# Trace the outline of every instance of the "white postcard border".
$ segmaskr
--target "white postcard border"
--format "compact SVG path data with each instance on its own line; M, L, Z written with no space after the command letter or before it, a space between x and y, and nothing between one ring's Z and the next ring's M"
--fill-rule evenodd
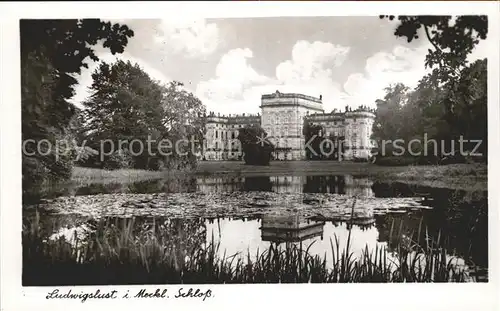
M493 156L489 160L489 284L384 284L222 285L186 286L178 285L156 286L106 286L72 287L72 292L115 289L123 292L128 289L133 292L141 288L167 288L173 295L181 287L205 288L213 290L213 297L201 303L195 299L141 300L90 300L84 303L77 301L44 299L52 287L22 288L21 283L21 124L20 100L19 18L74 18L93 17L118 19L131 18L178 18L186 14L190 18L290 16L376 16L380 14L407 15L456 15L489 14L489 29L488 38L491 48L488 60L488 121L489 155L495 155L499 152L499 45L499 4L494 2L322 2L172 2L168 3L138 2L100 2L0 3L1 114L0 182L1 188L1 267L1 310L78 310L99 308L138 309L151 309L166 310L176 308L230 309L271 308L287 309L318 308L325 307L331 309L349 308L354 310L372 308L403 310L493 310L494 303L498 303L498 257L499 193L499 161Z

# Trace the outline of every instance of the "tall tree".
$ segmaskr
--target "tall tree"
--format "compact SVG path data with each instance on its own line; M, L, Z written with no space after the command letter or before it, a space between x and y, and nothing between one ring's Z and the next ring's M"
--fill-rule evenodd
M141 142L142 146L136 145L132 152L141 152L140 148L148 148L145 145L149 135L155 135L159 130L161 133L163 111L162 104L164 89L158 82L152 80L138 65L120 60L112 65L102 62L92 75L93 81L90 89L92 93L88 100L84 102L86 121L86 128L90 145L102 153L99 158L110 155L101 164L106 168L120 168L120 163L129 167L129 161L119 161L117 157L129 157L131 145L129 145L135 138ZM144 149L142 153L134 158L135 164L141 168L147 168L148 156L148 150ZM120 141L128 142L123 146L119 146Z
M162 121L163 125L167 128L170 139L184 139L187 137L195 143L189 148L191 152L201 153L201 149L205 135L205 118L203 117L206 113L206 109L202 102L192 93L185 90L183 83L176 81L171 81L167 86L163 99L164 115ZM191 161L193 154L189 154Z
M453 114L455 127L453 128L454 132L454 137L461 135L468 140L482 140L481 147L476 151L486 155L487 149L487 70L487 59L478 60L461 70L460 79L455 83L450 84L454 89L449 89L447 98L451 100L452 104L451 106ZM474 144L472 141L468 146L469 150L473 149Z
M57 154L54 148L58 139L64 136L75 112L75 107L68 101L74 94L74 86L78 83L74 76L80 73L81 68L89 66L85 61L87 57L94 61L98 60L93 47L100 42L114 54L123 52L129 38L133 36L133 31L124 25L114 24L96 19L86 19L82 20L20 20L21 62L22 136L23 142L36 141L24 145L25 149L23 153L23 190L28 190L52 180L57 180L69 177L71 170L71 159ZM35 144L44 140L50 143L51 148L45 143L45 150L40 151Z
M115 152L123 153L127 151L118 149L120 140L128 143L121 146L135 155L132 160L134 168L149 169L157 169L164 164L173 163L181 158L184 151L188 152L187 156L188 162L193 161L193 149L189 143L183 146L174 144L181 139L196 142L200 145L204 127L202 116L206 110L201 102L192 94L184 90L179 82L171 82L166 86L150 78L148 74L138 65L130 62L119 61L111 65L102 63L92 76L94 81L91 87L92 94L88 100L84 103L87 122L86 128L94 148L107 147L100 151L111 157L100 163L105 166L110 162L115 162ZM158 142L167 138L173 146L172 150L161 150L164 154L173 151L168 159L160 154ZM139 145L132 145L133 140L139 140L142 144L142 153ZM103 144L104 140L110 140L114 143ZM177 147L182 148L181 152L175 152ZM113 164L111 168L119 168ZM195 140L190 139L194 136Z
M384 99L376 101L377 107L376 114L376 118L374 123L373 136L376 139L381 139L392 140L400 138L404 122L402 116L402 111L405 104L407 103L408 99L409 88L403 84L399 83L397 84L388 86L385 90L386 92Z
M487 101L486 78L486 59L477 61L471 64L467 61L467 56L471 53L479 42L487 38L488 30L488 16L397 16L398 24L393 35L400 37L404 37L410 42L419 38L419 31L424 33L427 40L431 43L432 47L428 52L424 65L434 70L422 79L416 89L410 94L408 107L404 109L419 117L411 119L406 118L402 126L407 132L411 132L409 124L416 130L423 132L435 139L448 142L450 146L457 143L462 135L465 139L483 140L481 151L486 155L487 147L486 105ZM379 17L394 20L395 16L383 15Z
M65 128L74 112L74 107L67 100L74 96L74 86L78 83L73 75L81 73L81 68L88 68L87 58L93 61L99 60L93 48L96 44L101 43L105 48L109 48L112 54L122 53L130 38L135 34L126 25L114 24L96 19L87 19L77 20L69 19L65 20L20 20L21 61L22 67L26 67L28 61L35 59L44 60L51 68L55 77L51 88L52 102L50 107L45 106L46 102L42 100L31 103L40 107L33 107L34 111L44 112L47 108L51 108L51 116L49 125L61 129ZM34 71L29 74L36 75ZM34 75L30 77L36 79Z
M460 139L483 141L476 152L486 155L487 149L487 64L486 60L478 60L461 70L459 80L452 82L442 83L435 71L423 77L414 90L406 91L402 94L398 93L397 88L386 88L387 93L383 100L378 100L374 130L374 138L387 140L402 139L407 143L416 137L423 143L427 135L427 141L434 140L439 142L438 146L433 145L427 147L434 148L426 155L442 157L444 147L447 154L453 151L457 154L460 150ZM464 151L472 151L477 143L470 142L463 144ZM405 98L405 104L401 104L401 95Z

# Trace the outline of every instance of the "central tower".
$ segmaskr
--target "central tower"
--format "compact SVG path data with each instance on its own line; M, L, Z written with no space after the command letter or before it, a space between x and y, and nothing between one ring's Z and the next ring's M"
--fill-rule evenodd
M260 107L262 111L261 124L262 128L267 132L269 140L276 146L275 156L276 160L301 160L305 158L304 140L303 129L304 119L307 115L315 113L323 113L322 102L321 96L318 98L301 94L291 93L281 93L277 90L275 93L262 95Z

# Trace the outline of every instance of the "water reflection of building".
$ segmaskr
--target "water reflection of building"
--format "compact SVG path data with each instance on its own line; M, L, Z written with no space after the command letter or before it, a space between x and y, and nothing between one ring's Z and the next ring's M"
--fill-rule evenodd
M354 177L346 174L345 179L345 194L349 196L370 197L374 197L374 194L372 188L373 183L370 179L362 177Z
M301 192L308 193L324 193L345 194L345 177L341 175L332 175L330 176L307 176L305 182L303 186L303 191Z
M220 177L199 177L197 180L197 187L198 191L205 193L218 192L227 192L250 191L258 191L269 192L274 191L272 183L270 177L261 176L257 177L234 177L222 176Z
M303 185L305 181L306 176L275 176L270 178L271 182L273 186L273 191L279 193L301 193Z
M310 220L298 215L285 216L267 215L262 216L261 236L261 240L266 241L279 243L282 242L299 242L319 236L323 239L323 234L324 222Z
M273 191L273 185L269 177L261 176L263 177L249 177L243 178L243 180L242 184L240 188L241 191L258 191L269 192Z
M222 176L220 177L201 177L197 178L197 187L198 191L205 193L216 192L233 192L241 190L241 186L244 180L244 177L232 177Z
M212 192L224 192L247 191L258 191L284 193L298 193L302 192L302 187L304 183L305 176L276 176L270 177L266 176L250 177L230 177L225 176L221 177L201 177L197 179L198 191L207 193Z
M368 197L373 197L374 195L371 187L373 183L367 178L362 178L345 175L315 176L291 176L281 176L235 177L224 176L216 177L199 177L197 180L197 190L205 193L214 192L254 191L260 191L282 193L321 193L344 194L351 196Z
M370 229L375 226L376 220L375 222L375 218L371 217L373 218L366 217L368 218L360 218L354 219L351 221L346 221L347 229L349 229L353 226L354 226L358 227L361 231L364 231Z

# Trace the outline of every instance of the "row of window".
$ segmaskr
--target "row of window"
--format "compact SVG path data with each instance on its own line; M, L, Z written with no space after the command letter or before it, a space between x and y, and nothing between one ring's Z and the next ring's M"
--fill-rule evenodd
M320 121L318 122L311 122L316 125L318 125L319 124L325 126L335 126L339 125L340 126L344 124L344 122L342 121L324 122Z
M204 155L204 159L207 160L221 160L238 159L243 154L239 153L228 153L225 152L221 153L209 153Z
M214 145L215 145L215 147L214 149L218 150L222 149L223 150L227 150L238 149L240 146L237 141L231 143L231 145L229 145L226 143L220 141L216 141Z
M229 134L230 132L230 136L232 140L233 139L237 138L238 134L238 131L226 132L228 131L217 131L216 129L215 134L215 139L220 139L218 138L224 139L228 139Z
M222 124L216 123L215 126L215 128L242 128L246 126L247 125L242 124L232 124L226 125L228 124ZM248 124L248 125L253 126L254 124L252 123L250 124Z

